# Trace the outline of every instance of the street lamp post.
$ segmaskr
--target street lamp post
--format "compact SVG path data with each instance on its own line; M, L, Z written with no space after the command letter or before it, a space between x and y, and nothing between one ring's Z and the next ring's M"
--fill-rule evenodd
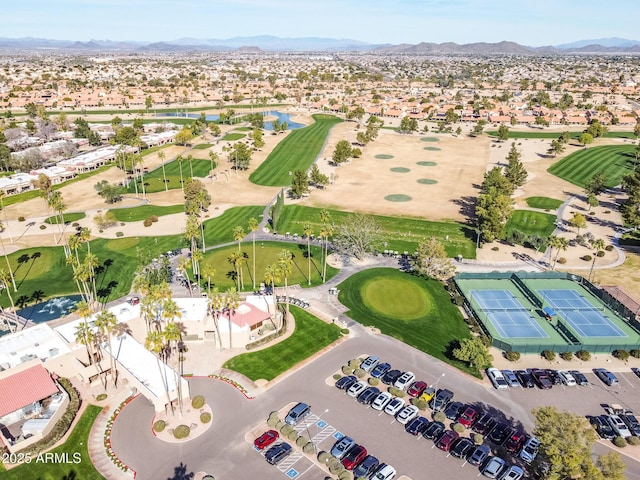
M439 382L445 375L444 371L441 375L436 381L434 388L435 392L434 393L434 399L437 394L438 390L438 386ZM432 417L435 412L435 403L436 402L432 401Z

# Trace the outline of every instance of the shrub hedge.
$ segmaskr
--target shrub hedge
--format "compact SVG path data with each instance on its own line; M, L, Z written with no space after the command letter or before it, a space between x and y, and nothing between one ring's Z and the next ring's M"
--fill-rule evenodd
M159 420L155 422L153 426L153 430L156 432L162 432L166 427L166 422L162 420Z
M176 439L183 439L188 437L190 433L190 427L189 427L185 425L179 425L174 429L173 434Z
M210 413L208 412L203 412L200 416L200 422L204 424L208 423L211 421L212 417Z
M205 398L201 395L196 395L192 400L191 404L193 408L198 409L203 407L205 402Z

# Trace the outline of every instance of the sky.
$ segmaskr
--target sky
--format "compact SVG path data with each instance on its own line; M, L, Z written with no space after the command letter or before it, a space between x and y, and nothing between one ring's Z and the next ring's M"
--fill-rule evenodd
M277 0L4 0L0 17L0 36L9 38L32 37L67 40L169 41L184 37L225 39L238 36L271 35L282 37L313 37L346 38L377 44L391 43L448 42L462 43L511 41L530 46L556 45L586 39L617 37L640 40L640 33L637 28L640 9L640 0Z

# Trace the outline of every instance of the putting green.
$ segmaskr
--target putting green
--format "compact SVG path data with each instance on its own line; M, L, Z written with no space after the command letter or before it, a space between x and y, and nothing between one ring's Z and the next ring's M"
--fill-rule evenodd
M383 275L371 278L360 287L360 293L364 306L386 317L401 320L417 320L428 314L432 306L432 302L426 291L414 281L397 277L391 278Z
M441 151L442 149L438 147L434 147L429 146L422 148L427 151Z
M421 161L416 163L418 164L416 165L427 166L436 166L437 164L436 162L430 161Z
M402 194L391 194L393 195L388 195L384 197L385 200L393 202L407 202L412 200L412 197L408 195Z
M418 181L416 182L420 184L431 185L439 183L437 181L437 180L425 178L424 178L416 180Z
M377 159L391 159L395 157L393 155L385 154L379 154L374 157Z
M439 142L439 138L433 137L423 137L422 136L421 141L426 142Z
M121 251L131 249L139 244L139 238L135 237L128 237L126 238L116 239L108 241L105 246L108 250L115 251Z
M390 169L393 172L402 173L406 173L410 172L410 170L409 168L401 167L394 167Z

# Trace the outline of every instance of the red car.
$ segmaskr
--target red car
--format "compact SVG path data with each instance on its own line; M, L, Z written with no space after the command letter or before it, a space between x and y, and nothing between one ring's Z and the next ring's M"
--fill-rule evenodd
M470 406L466 406L461 415L458 419L458 422L466 428L470 428L475 422L478 416L478 411L474 408Z
M274 430L269 430L261 435L261 436L255 439L254 445L257 449L261 450L275 442L279 437L279 433Z
M459 437L458 433L452 430L447 430L441 436L436 443L437 447L442 450L448 452Z
M354 445L342 459L341 461L344 467L348 470L352 470L361 462L362 462L367 455L367 451L366 448L360 445Z
M505 448L508 452L514 453L519 451L523 444L526 438L525 432L517 431L508 438L504 444Z
M425 390L428 386L425 382L421 381L415 381L410 387L407 392L411 397L419 397Z

